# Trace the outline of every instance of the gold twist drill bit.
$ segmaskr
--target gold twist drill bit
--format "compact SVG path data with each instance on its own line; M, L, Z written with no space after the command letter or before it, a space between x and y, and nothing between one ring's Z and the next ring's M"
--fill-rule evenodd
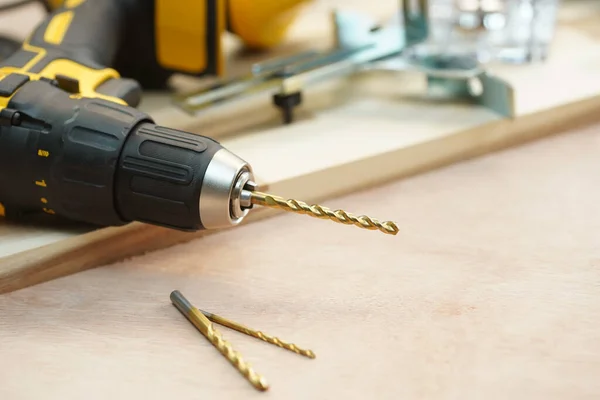
M386 221L382 222L364 215L356 216L343 210L334 210L318 205L308 205L307 203L293 199L286 200L281 197L255 191L250 192L250 203L273 208L278 208L287 211L301 214L305 214L316 218L332 220L336 222L348 225L354 225L364 229L373 230L378 230L387 234L396 235L399 230L396 224L391 221Z
M256 389L263 391L267 390L269 386L265 378L255 372L248 363L244 361L239 353L233 349L229 343L223 339L221 335L212 325L209 319L201 312L196 308L190 304L188 300L177 290L171 292L170 299L175 306L219 351Z
M279 338L267 335L263 332L254 330L236 322L227 319L221 316L201 310L200 311L211 321L229 328L264 341L282 348L312 359L317 358L312 350L305 350L298 347L294 344L287 343L280 340Z

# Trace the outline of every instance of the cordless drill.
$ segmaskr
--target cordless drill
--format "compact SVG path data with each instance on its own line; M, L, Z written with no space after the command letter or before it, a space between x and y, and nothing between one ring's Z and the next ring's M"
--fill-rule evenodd
M253 173L249 164L223 147L213 139L156 125L150 116L138 110L142 87L160 86L171 73L180 72L196 75L221 73L222 67L221 52L218 35L225 19L223 1L139 0L59 0L56 7L23 44L21 49L0 64L0 214L7 217L42 212L101 226L117 226L136 221L187 231L228 227L240 223L252 206L247 193L255 189ZM193 38L205 40L205 51L185 55ZM204 21L191 21L189 14L204 15ZM135 80L122 77L118 71L127 71L128 76L140 76ZM188 41L182 34L186 26L191 29ZM153 25L152 35L144 37L148 25ZM193 27L193 23L206 25L201 32ZM187 4L190 12L181 14L183 4ZM257 36L254 41L257 46L264 42Z

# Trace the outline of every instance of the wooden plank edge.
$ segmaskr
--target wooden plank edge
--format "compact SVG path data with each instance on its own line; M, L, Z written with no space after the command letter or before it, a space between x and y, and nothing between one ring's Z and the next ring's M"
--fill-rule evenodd
M4 271L0 275L0 294L13 291L69 275L92 268L119 261L148 252L182 243L223 230L190 232L175 231L170 229L135 222L124 226L104 228L81 235L75 236L55 244L51 244L33 249L27 252L15 254L2 259ZM260 211L252 213L243 224L262 219L274 213L276 210L261 209Z
M379 154L322 171L271 184L271 190L275 193L286 196L301 198L311 202L330 200L335 202L335 198L359 191L377 187L392 181L418 175L461 162L521 145L554 135L565 133L570 130L600 122L600 113L596 112L600 107L600 95L566 105L513 119L503 119L489 122L483 125L435 138L431 140ZM317 180L327 182L327 185L314 185ZM303 188L311 188L309 192ZM314 191L318 186L319 192Z
M525 143L599 121L600 95L577 102L510 120L499 120L464 131L451 133L446 136L384 153L297 178L270 183L268 190L291 197L299 197L309 202L317 202L407 177ZM7 271L0 276L0 294L16 290L152 251L165 248L220 231L203 231L195 233L187 233L136 223L124 227L103 229L68 239L57 245L44 246L23 254L17 254L1 259ZM250 214L243 225L282 213L276 210L262 208ZM329 185L314 185L316 179L329 181ZM372 171L379 171L375 177ZM110 246L110 252L104 250Z

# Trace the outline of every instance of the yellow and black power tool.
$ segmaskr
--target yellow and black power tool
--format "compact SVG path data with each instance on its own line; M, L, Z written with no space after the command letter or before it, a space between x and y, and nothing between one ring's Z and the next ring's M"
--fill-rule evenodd
M290 27L305 4L313 0L92 0L14 0L14 2L0 7L0 11L13 9L33 2L40 2L50 14L43 25L38 28L31 39L35 44L45 47L59 46L63 51L88 53L97 63L111 67L119 72L121 76L133 77L146 89L159 89L164 87L167 80L174 72L196 76L213 75L222 76L225 72L222 40L225 32L233 33L247 48L261 50L270 49L283 42Z
M0 214L7 217L43 212L102 226L115 226L137 221L189 231L238 225L252 206L246 195L255 188L252 170L248 164L210 138L155 125L150 116L137 110L143 88L163 86L170 75L176 72L200 76L222 74L224 69L221 36L227 29L236 34L250 47L270 48L282 40L302 0L65 0L48 2L50 13L15 53L0 62Z

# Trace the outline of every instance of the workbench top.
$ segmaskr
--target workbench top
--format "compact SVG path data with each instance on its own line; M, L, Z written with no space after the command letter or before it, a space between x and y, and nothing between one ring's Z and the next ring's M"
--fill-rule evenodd
M280 216L122 262L0 296L0 398L9 400L42 399L228 399L251 398L304 399L360 398L395 399L509 399L593 399L600 393L600 215L597 208L600 201L600 126L594 126L328 202L331 206L396 220L401 230L395 237L298 215ZM197 306L316 351L313 361L221 327L222 334L272 384L268 394L257 393L169 302L169 293L177 288Z
M0 400L131 399L365 399L597 399L600 392L600 200L600 125L595 125L341 198L328 199L323 205L396 221L401 229L396 237L297 215L283 215L200 238L190 242L9 293L0 295ZM197 306L314 351L317 359L307 359L225 328L218 329L254 368L268 380L272 388L266 393L257 393L172 305L168 294L177 288ZM593 2L580 1L581 7L570 7L579 24ZM26 34L34 24L21 13L22 24L11 24ZM353 8L372 7L372 2L349 1ZM586 32L598 38L595 18ZM381 0L391 10L396 0ZM317 6L325 9L331 2L323 0ZM11 27L0 22L0 32ZM369 118L355 130L371 123Z

